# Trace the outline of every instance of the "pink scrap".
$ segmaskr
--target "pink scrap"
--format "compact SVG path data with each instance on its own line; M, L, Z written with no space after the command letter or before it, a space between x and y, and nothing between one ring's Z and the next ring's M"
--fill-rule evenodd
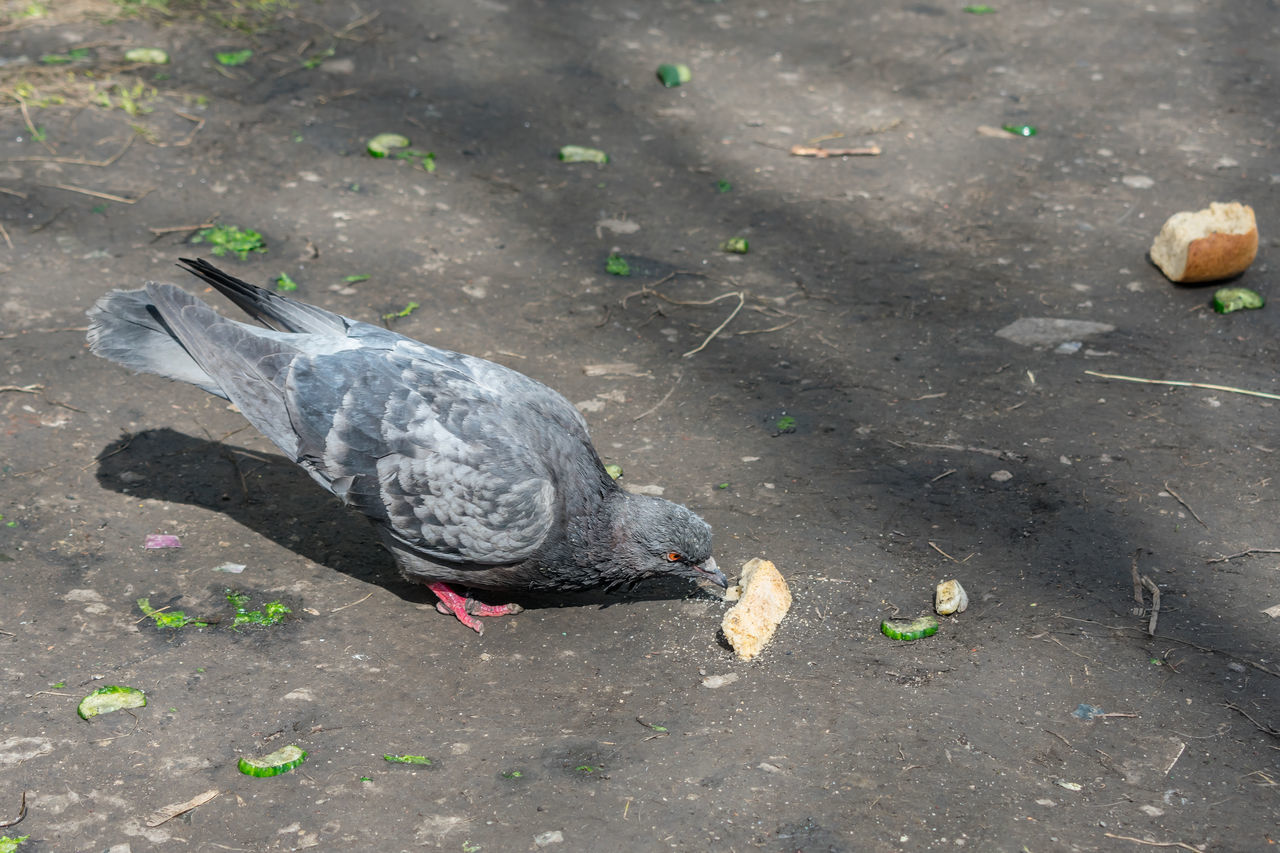
M181 543L178 537L174 535L164 534L148 534L145 539L144 549L181 548Z

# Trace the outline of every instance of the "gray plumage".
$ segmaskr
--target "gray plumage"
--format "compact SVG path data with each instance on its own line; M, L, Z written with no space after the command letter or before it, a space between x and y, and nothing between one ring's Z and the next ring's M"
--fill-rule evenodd
M371 519L405 575L415 579L502 590L565 590L630 583L648 576L670 574L725 583L711 556L711 528L690 510L662 499L626 494L605 472L579 412L559 393L513 370L479 358L435 348L377 326L360 322L272 293L227 275L208 263L183 259L184 266L266 327L230 320L174 285L150 283L140 290L110 292L91 309L88 339L93 352L132 369L190 383L234 403L253 425L330 492Z

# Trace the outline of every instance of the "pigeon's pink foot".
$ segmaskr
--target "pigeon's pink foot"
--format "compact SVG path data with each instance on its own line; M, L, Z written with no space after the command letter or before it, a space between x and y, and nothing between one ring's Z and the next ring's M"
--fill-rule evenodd
M453 614L460 622L483 635L483 624L473 617L492 617L518 614L523 609L520 605L512 603L503 605L488 605L462 595L449 585L442 582L434 582L426 585L439 599L435 607L441 614Z

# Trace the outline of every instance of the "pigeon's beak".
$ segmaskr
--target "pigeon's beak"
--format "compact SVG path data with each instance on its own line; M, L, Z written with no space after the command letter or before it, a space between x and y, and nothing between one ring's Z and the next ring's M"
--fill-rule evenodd
M719 569L714 558L708 558L703 564L696 566L697 571L709 581L723 589L727 589L729 584L727 578Z

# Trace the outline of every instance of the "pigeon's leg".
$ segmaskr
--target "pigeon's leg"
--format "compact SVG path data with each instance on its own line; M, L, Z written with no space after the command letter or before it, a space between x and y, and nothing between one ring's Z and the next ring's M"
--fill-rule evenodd
M479 616L485 617L511 615L521 612L522 608L518 604L492 605L485 604L460 594L448 584L441 582L433 582L426 585L439 599L436 606L437 610L444 614L453 614L458 620L478 633L483 634L483 624L472 617Z

